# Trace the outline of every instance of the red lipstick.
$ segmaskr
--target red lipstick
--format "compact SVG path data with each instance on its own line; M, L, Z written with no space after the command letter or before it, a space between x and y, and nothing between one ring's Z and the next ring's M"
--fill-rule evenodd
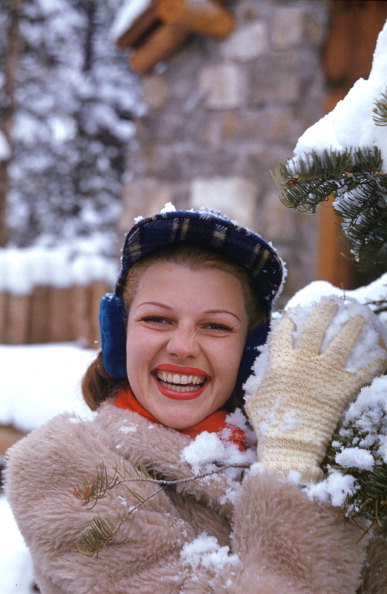
M168 398L176 400L192 400L200 396L206 388L210 377L206 372L198 368L178 366L171 364L160 364L153 370L152 375L159 391ZM195 390L188 389L188 385L186 391L179 390L171 388L171 383L167 386L157 375L157 371L164 371L170 373L175 373L181 375L194 375L203 378L203 383L199 384Z
M165 371L173 373L178 373L187 375L191 375L202 376L208 378L210 377L206 372L201 369L193 367L179 366L171 364L160 364L152 371L162 370L160 371Z

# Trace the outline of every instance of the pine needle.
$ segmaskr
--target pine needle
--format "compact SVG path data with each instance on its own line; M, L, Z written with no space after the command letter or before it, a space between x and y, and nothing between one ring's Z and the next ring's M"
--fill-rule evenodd
M381 153L378 147L366 147L355 149L347 149L340 152L325 150L321 155L314 152L295 157L279 167L273 175L274 179L283 189L279 198L285 206L296 209L305 213L315 214L317 207L333 195L335 212L342 218L342 227L348 249L357 262L360 269L366 269L371 265L386 266L387 256L387 174L382 172L383 163Z
M358 488L352 495L348 495L344 507L345 517L354 524L362 528L366 533L371 532L375 533L386 540L387 546L387 465L379 453L379 442L376 436L386 430L382 428L386 422L387 413L383 413L381 424L373 428L374 432L372 436L359 431L355 420L350 423L346 423L333 437L332 444L328 450L327 458L325 462L325 471L330 468L340 472L340 474L354 476ZM336 461L336 455L347 448L358 447L361 443L361 448L370 452L375 460L374 468L370 470L340 466ZM363 526L366 519L367 527Z
M182 479L168 480L157 478L153 465L151 473L142 461L128 461L129 469L125 465L121 471L114 470L113 478L109 480L107 470L103 463L99 466L95 475L90 482L86 481L74 489L74 495L81 501L81 505L86 505L93 502L89 510L93 508L99 500L106 496L108 490L112 489L118 485L123 485L138 502L127 510L118 523L114 524L109 518L102 518L99 514L93 517L89 528L76 540L76 547L79 553L91 557L110 544L113 538L125 521L136 511L166 488L171 486L196 481L211 475L220 473L229 468L247 469L249 464L233 464L222 466L207 472ZM127 485L134 482L149 482L157 485L157 489L145 497Z
M82 502L82 505L88 505L92 502L91 509L95 506L98 500L104 498L108 490L113 489L119 481L118 476L116 472L111 480L108 479L106 466L102 463L101 463L97 470L96 474L92 477L91 481L84 481L82 484L75 487L73 492L76 498Z
M373 110L374 114L373 119L376 125L383 126L387 126L387 91L381 95L381 97L375 103L375 107Z
M76 543L77 550L83 555L91 557L96 554L110 543L117 530L116 526L107 518L103 518L98 515L93 518L89 529L83 533Z

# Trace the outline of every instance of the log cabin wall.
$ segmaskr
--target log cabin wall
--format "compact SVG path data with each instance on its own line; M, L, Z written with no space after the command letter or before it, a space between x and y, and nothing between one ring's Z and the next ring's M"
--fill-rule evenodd
M259 232L277 247L289 270L283 301L314 278L316 249L316 220L287 209L278 200L279 190L272 179L270 171L292 155L294 146L302 132L323 115L326 96L324 75L321 62L329 18L330 3L325 1L236 0L225 4L236 17L236 25L232 33L221 40L202 35L191 35L173 55L141 78L144 99L148 107L147 113L137 121L136 141L130 149L128 160L128 176L124 190L124 212L120 222L121 231L127 231L135 216L151 214L169 201L182 208L204 205L220 209Z

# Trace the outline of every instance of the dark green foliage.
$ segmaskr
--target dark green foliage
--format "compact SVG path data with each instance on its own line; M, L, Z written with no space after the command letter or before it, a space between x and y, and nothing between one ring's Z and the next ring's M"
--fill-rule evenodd
M380 99L375 102L375 107L373 111L376 114L373 118L376 125L387 126L387 92L382 94Z
M356 490L352 495L348 496L345 505L345 515L352 521L358 523L359 519L368 521L368 526L361 524L366 531L373 531L387 539L387 465L380 454L380 435L385 435L387 422L387 415L385 411L375 425L371 434L361 430L357 419L349 423L345 423L334 437L331 445L328 450L324 467L324 471L338 471L343 475L350 475L356 479ZM371 453L375 463L374 469L370 470L340 466L336 461L336 456L346 448L358 447Z
M376 147L359 149L349 149L341 152L333 151L325 151L320 155L314 152L297 157L280 166L275 173L275 180L283 189L280 198L284 205L308 213L314 214L318 205L328 200L330 194L335 197L334 207L336 213L342 217L342 226L348 247L361 268L382 263L386 270L387 228L387 176L382 170L383 163L380 150Z

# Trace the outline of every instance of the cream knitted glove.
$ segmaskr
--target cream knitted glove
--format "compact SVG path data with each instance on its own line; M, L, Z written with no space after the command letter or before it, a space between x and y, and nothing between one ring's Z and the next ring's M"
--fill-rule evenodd
M291 469L299 472L304 482L320 481L322 474L320 466L333 433L347 404L363 385L368 383L386 366L386 347L381 337L383 330L380 322L367 306L350 304L345 306L347 321L337 328L339 322L331 323L338 309L343 307L337 298L325 298L312 311L304 323L298 342L294 345L294 333L297 329L289 310L273 328L267 345L269 360L257 390L257 378L252 377L247 383L246 411L258 436L258 460L267 469L287 475ZM365 342L362 354L356 356L350 372L344 368L354 348L361 340L366 323L372 326ZM326 334L332 335L332 329L336 333L325 349L323 340ZM251 388L255 380L255 392L251 394ZM260 357L256 362L256 370L260 364Z

